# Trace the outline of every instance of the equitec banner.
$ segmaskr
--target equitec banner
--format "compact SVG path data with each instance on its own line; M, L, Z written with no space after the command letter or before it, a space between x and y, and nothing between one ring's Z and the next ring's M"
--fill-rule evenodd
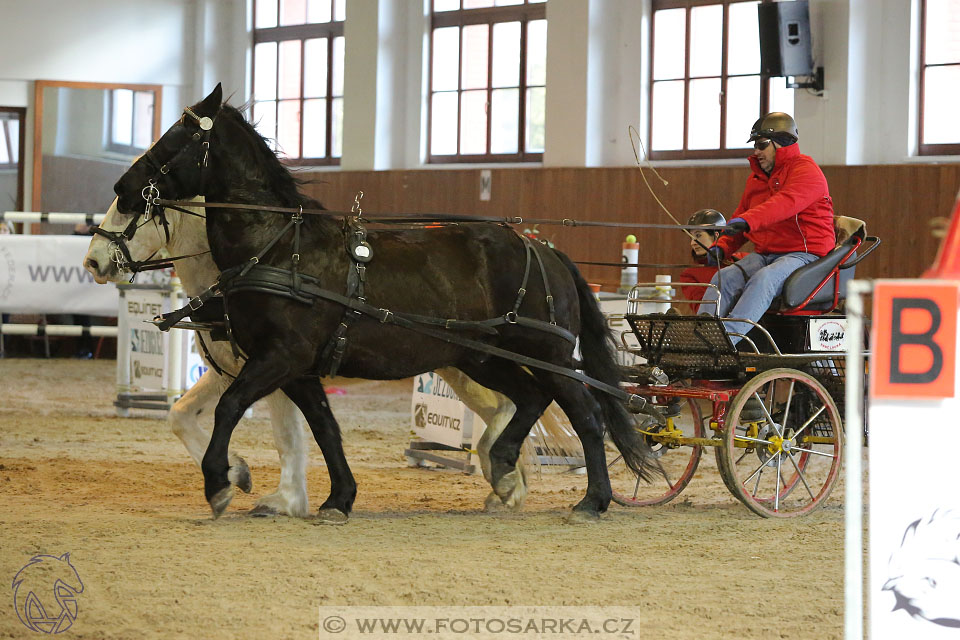
M68 313L113 316L117 313L118 295L116 287L97 285L90 274L83 269L82 263L90 242L90 236L20 235L0 235L0 310L6 313Z
M876 399L893 398L952 398L955 394L958 297L958 282L917 280L905 281L876 281L874 289L873 327L874 331L871 361L871 397Z

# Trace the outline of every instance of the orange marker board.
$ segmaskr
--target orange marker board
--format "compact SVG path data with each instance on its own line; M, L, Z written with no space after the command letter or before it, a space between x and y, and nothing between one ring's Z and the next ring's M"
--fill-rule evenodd
M880 281L875 284L873 298L873 332L870 377L871 397L876 399L895 398L950 398L955 396L958 296L959 283L947 281L940 282L927 280L905 281Z

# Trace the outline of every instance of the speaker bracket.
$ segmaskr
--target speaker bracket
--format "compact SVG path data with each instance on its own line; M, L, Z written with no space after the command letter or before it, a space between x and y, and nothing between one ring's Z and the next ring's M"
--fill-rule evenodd
M822 92L824 89L824 67L820 66L815 69L814 75L806 76L807 80L803 82L797 82L796 76L786 76L786 87L791 89L804 88L812 89L817 92Z

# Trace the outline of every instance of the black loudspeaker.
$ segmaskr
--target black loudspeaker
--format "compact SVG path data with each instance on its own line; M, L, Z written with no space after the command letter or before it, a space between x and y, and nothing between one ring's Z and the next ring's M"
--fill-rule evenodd
M792 1L762 3L758 5L759 33L762 73L773 77L786 76L813 76L813 65L808 0L794 0Z

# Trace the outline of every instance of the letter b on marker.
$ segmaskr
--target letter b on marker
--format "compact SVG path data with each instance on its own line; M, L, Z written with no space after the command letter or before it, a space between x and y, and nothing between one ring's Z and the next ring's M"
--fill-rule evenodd
M946 398L955 396L958 289L956 283L920 281L878 281L874 289L873 338L873 365L871 369L871 395L875 398Z

